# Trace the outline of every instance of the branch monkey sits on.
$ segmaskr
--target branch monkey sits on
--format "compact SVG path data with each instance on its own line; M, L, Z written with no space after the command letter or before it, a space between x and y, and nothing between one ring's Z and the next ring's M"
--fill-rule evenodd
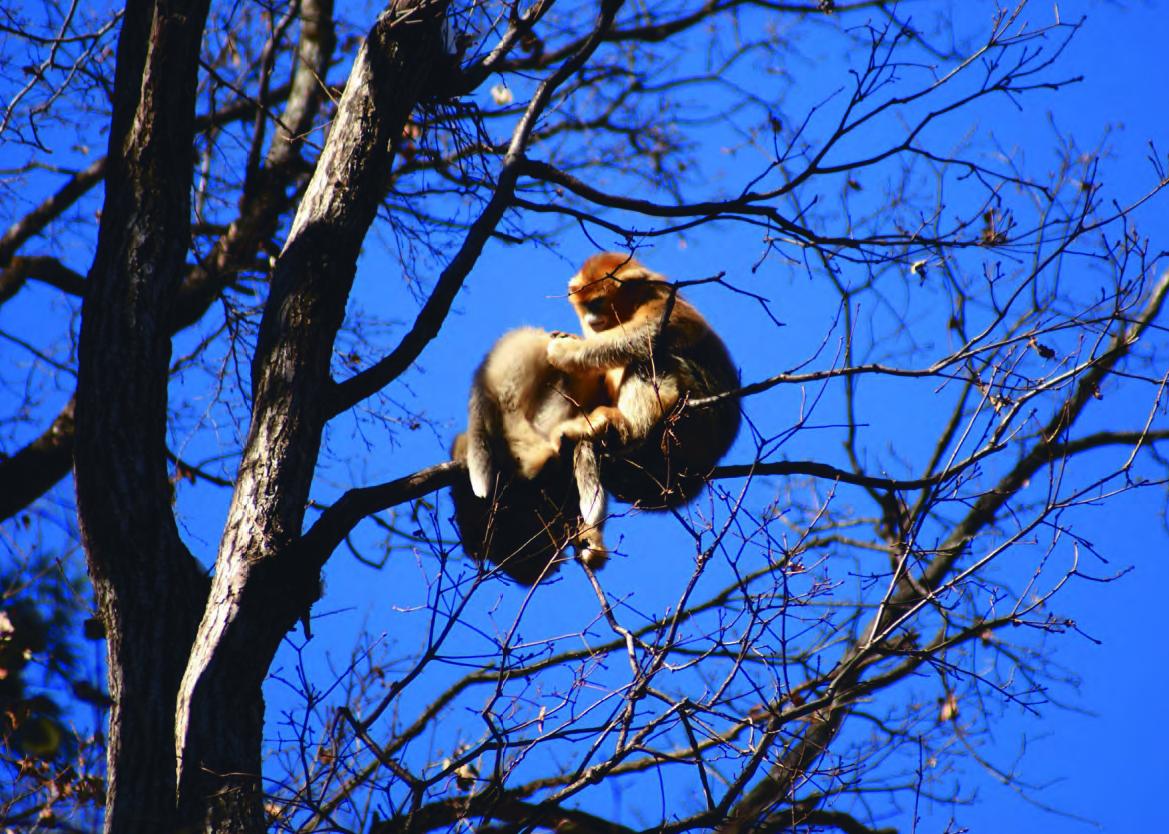
M675 507L690 501L707 481L709 473L734 442L742 419L738 397L728 397L709 406L690 408L687 401L737 390L739 375L723 342L696 309L681 297L662 275L653 272L629 255L609 252L591 256L568 284L570 300L580 319L584 338L565 336L548 342L548 363L569 376L603 373L608 400L558 425L559 436L579 441L577 458L597 457L593 441L599 441L601 484L619 500L657 511ZM603 508L591 512L603 519Z

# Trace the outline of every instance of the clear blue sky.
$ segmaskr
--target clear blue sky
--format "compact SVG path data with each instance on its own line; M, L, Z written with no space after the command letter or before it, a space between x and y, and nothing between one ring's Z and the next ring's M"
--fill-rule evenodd
M1161 830L1169 821L1160 795L1168 775L1169 732L1157 708L1169 686L1168 655L1159 625L1163 589L1169 586L1169 540L1165 532L1165 496L1151 491L1120 499L1097 514L1086 534L1112 564L1087 566L1097 576L1132 566L1132 572L1113 584L1074 583L1057 598L1055 613L1073 618L1096 642L1074 634L1048 641L1054 660L1082 676L1080 689L1057 688L1050 694L1070 709L1045 704L1037 717L1012 708L996 723L994 747L979 749L998 766L1009 766L1019 754L1017 774L1034 800L1118 834ZM1094 3L1060 3L1058 12L1066 22L1087 13L1088 21L1061 65L1067 75L1083 73L1086 80L1054 94L1028 98L1023 112L1003 111L1001 123L970 125L993 133L1005 145L1026 147L1029 161L1042 158L1055 143L1050 122L1090 148L1108 131L1113 156L1107 160L1104 179L1117 196L1133 197L1150 178L1147 141L1156 140L1162 159L1169 150L1169 111L1162 49L1169 43L1169 10L1154 3L1125 9ZM423 370L410 374L418 406L449 430L400 447L381 467L375 458L363 473L372 481L393 477L438 459L464 419L465 384L483 352L502 330L522 324L576 329L560 287L592 246L571 227L554 254L527 247L494 247L475 271L458 303L458 329L449 329L422 355ZM709 287L689 294L723 333L749 381L766 373L770 356L757 358L762 338L778 340L775 348L803 356L800 332L822 332L830 314L805 280L765 284L745 277L759 247L751 231L722 230L689 236L684 251L671 240L647 252L645 260L673 277L697 278L725 269L740 285L767 295L787 327L778 337L763 331L757 307ZM961 811L960 819L975 832L1091 831L1095 825L1042 811L970 761L960 777L962 791L978 795L974 808ZM367 623L376 632L386 606L388 593L341 553L329 567L329 593L320 609L357 608L337 618L339 640L350 634L354 623ZM664 536L656 520L641 516L612 523L632 557L615 560L604 576L614 589L634 589L646 605L645 583L654 583L662 564L636 564L650 537ZM525 622L570 623L589 612L586 587L570 569L559 584L542 588L525 615ZM376 246L371 239L360 275L363 305L372 308L394 292L394 277L378 276ZM916 829L909 810L887 822L903 831L945 832L951 809L923 802ZM1144 232L1169 243L1169 224L1162 199L1157 210L1143 212ZM519 589L499 590L499 622L524 599ZM990 15L989 4L970 4L969 16ZM1036 21L1055 11L1037 3L1030 11ZM740 463L752 450L742 443L729 459ZM1115 401L1109 407L1123 409L1133 404ZM760 404L747 403L748 415ZM358 600L369 595L369 609Z
M1159 627L1169 569L1164 493L1146 491L1123 497L1087 518L1083 533L1111 562L1086 567L1095 576L1133 569L1114 584L1071 583L1055 602L1058 615L1073 618L1093 640L1073 634L1049 640L1052 657L1084 680L1079 690L1057 689L1051 695L1072 709L1042 706L1038 718L1010 708L995 727L995 746L979 750L1001 766L1023 753L1016 772L1038 802L1097 823L1110 834L1169 830L1161 794L1169 777L1169 730L1158 709L1169 686L1169 652ZM576 330L562 285L593 247L575 226L564 229L555 250L492 244L456 304L454 319L389 396L434 422L413 431L399 427L396 446L367 424L358 432L344 419L329 430L335 456L325 462L316 497L326 501L348 486L382 482L444 459L451 439L464 425L467 388L475 366L499 333L522 324ZM1117 198L1134 198L1150 177L1148 140L1154 140L1162 160L1169 151L1169 108L1164 51L1169 42L1169 4L1136 2L1128 7L1082 2L1058 4L1061 19L1089 18L1062 63L1067 75L1084 73L1084 82L1028 99L1022 112L1007 108L968 126L983 135L993 133L1005 146L1026 148L1031 162L1044 158L1055 141L1051 125L1093 147L1107 131L1113 155L1105 161L1104 181ZM801 273L772 267L755 276L749 269L760 251L757 232L724 228L689 234L684 249L670 238L645 253L645 261L672 277L694 279L724 270L737 285L769 297L784 328L776 332L753 301L709 286L688 293L723 335L749 382L812 353L807 343L831 327L833 303ZM426 615L413 607L426 598L423 578L434 566L415 567L411 553L395 553L385 571L373 572L341 550L327 567L326 595L315 610L314 637L304 655L318 672L343 665L354 636L361 629L387 634L385 644L411 650ZM649 611L666 604L689 569L672 575L664 551L676 544L677 531L668 520L633 514L613 520L609 537L621 552L603 574L607 589L635 594L634 605ZM473 614L477 626L505 628L524 604L523 626L536 635L571 632L596 615L596 602L573 565L557 583L540 588L528 603L520 589L503 583L484 590ZM974 832L1089 832L1091 825L1041 811L970 762L959 778L964 793L977 792L977 803L960 817ZM385 254L391 243L387 230L376 227L366 245L353 305L400 328L418 307ZM181 528L190 548L209 563L213 558L227 498L226 492L180 485ZM774 427L799 408L799 392L776 392L746 404L746 413ZM948 807L923 803L916 829L909 809L886 822L902 831L947 831ZM789 70L832 88L845 81L816 69L816 44L804 44ZM1164 199L1140 214L1144 232L1169 247L1169 202ZM838 442L816 444L811 432L785 455L842 464ZM918 426L929 426L929 413L904 413L890 444L912 446ZM13 302L4 306L4 328L34 334L38 323ZM268 687L269 718L275 735L288 701L281 683ZM754 451L745 434L728 461L745 462ZM963 9L972 18L989 18L993 5L975 2ZM746 164L728 155L724 174L733 182ZM1029 13L1037 21L1056 13L1053 5L1035 3ZM282 651L276 673L287 676L294 654ZM1134 404L1119 399L1104 406L1129 416ZM85 271L88 254L81 245L71 266ZM378 536L365 525L358 537L371 544ZM389 331L377 344L390 347L398 331Z

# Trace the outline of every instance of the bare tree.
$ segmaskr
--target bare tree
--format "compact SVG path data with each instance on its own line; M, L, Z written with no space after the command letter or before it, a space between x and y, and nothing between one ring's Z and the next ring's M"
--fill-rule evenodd
M1168 180L1156 158L1145 194L1107 192L1099 152L1064 141L1055 169L1041 176L987 140L961 137L969 114L1038 97L1071 81L1058 60L1079 24L1039 25L1020 8L987 21L977 36L952 29L945 11L913 23L891 4L739 2L451 4L442 0L395 0L375 18L347 66L336 44L358 42L327 0L270 6L134 0L122 9L54 5L3 15L7 230L0 239L0 303L56 312L29 339L15 326L6 338L19 363L3 379L19 396L4 429L0 505L13 547L32 550L72 507L60 482L74 469L77 526L108 647L109 719L103 826L107 831L446 830L871 831L897 807L943 794L923 763L970 755L999 703L1039 699L1053 671L1038 638L1075 627L1049 611L1051 596L1084 572L1083 506L1165 483L1163 254L1136 226ZM746 301L779 340L775 287L804 274L830 315L798 357L764 349L743 364L748 429L699 502L666 518L671 534L637 558L669 561L672 581L635 600L586 569L589 595L570 629L539 626L537 588L508 616L483 610L500 594L500 578L458 557L440 490L466 473L444 460L384 484L332 487L327 426L398 412L392 393L448 324L453 303L490 243L552 244L576 229L603 248L638 248L731 230L756 234L752 271L674 275L682 289ZM374 527L389 546L412 548L426 581L416 606L388 582L409 646L360 647L335 673L306 667L284 680L303 700L265 765L263 685L280 645L300 621L308 633L325 563L342 546L364 558ZM386 328L347 308L371 226L383 231L418 303L385 313L407 324ZM8 764L35 787L6 803L7 821L61 824L97 793L73 771L31 768L28 750ZM180 529L184 498L229 492L211 577ZM847 54L852 73L801 88L785 68L805 37ZM829 432L843 453L789 454L818 432ZM622 807L603 797L649 785L661 799ZM88 147L105 132L109 150L95 162ZM717 147L746 159L723 171ZM923 434L899 435L911 415ZM1126 404L1101 416L1100 398Z

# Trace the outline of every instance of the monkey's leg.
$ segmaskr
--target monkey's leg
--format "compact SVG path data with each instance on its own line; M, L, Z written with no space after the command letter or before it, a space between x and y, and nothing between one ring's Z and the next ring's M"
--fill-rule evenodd
M603 525L606 514L606 496L601 483L596 447L591 441L581 440L575 447L573 464L574 474L580 498L581 527L577 537L578 556L589 568L596 569L603 567L609 555L603 539Z
M559 438L550 439L539 433L525 416L508 412L504 417L504 436L521 477L532 480L541 472L545 465L559 453Z
M597 407L587 414L579 415L558 425L553 432L553 442L559 445L560 441L565 438L578 441L600 439L611 430L624 440L626 433L625 428L626 422L622 413L617 407L605 405Z
M647 379L634 375L628 377L622 384L617 405L623 420L620 430L621 441L626 444L646 438L677 403L679 396L677 381L668 375Z

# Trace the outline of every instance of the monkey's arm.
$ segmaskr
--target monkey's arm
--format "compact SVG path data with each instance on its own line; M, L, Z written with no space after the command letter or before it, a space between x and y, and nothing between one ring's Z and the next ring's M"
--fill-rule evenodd
M585 370L607 370L647 361L651 356L659 327L658 322L647 319L635 320L624 325L582 338L555 338L548 344L547 353L549 363L564 372L573 373Z

